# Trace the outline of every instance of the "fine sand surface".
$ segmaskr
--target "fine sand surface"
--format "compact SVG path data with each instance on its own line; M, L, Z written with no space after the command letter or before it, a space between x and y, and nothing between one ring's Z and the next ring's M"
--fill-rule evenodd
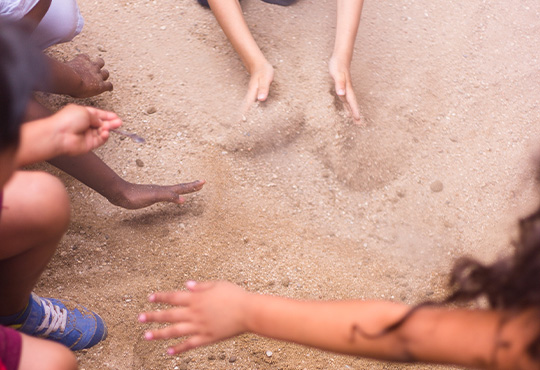
M305 299L388 299L412 304L446 295L446 276L456 255L469 254L487 261L508 251L516 220L537 204L531 158L540 146L540 103L538 63L540 16L536 0L511 1L457 0L451 3L423 0L365 1L352 67L353 82L368 125L360 127L351 124L333 96L327 62L333 47L335 24L335 0L300 0L288 9L255 0L242 0L247 22L276 72L270 102L254 107L243 121L238 113L249 77L212 15L193 0L79 0L86 22L83 32L72 42L49 50L62 60L81 52L105 58L115 91L79 102L116 111L124 120L124 128L146 138L146 145L115 136L96 153L127 180L144 183L169 184L206 178L207 185L183 205L160 204L138 211L123 210L71 178L51 169L64 180L72 200L72 224L36 290L41 295L74 299L101 314L108 324L109 336L105 342L78 354L81 369L443 369L448 367L391 364L332 354L248 335L177 356L166 356L167 342L145 342L142 332L150 326L137 323L137 313L155 308L146 301L151 291L180 289L186 280L228 279L252 291ZM72 100L52 98L53 107Z

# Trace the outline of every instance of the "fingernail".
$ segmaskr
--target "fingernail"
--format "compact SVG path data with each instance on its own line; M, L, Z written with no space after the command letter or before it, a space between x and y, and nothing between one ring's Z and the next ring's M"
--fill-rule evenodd
M146 332L144 335L145 339L149 340L153 339L153 336L151 332Z
M266 98L267 97L263 94L259 94L258 96L258 100L261 101L265 100Z
M344 94L345 96L345 90L343 89L338 89L337 91L337 95L343 96Z
M155 300L155 294L151 294L148 299L149 299L150 302L154 302Z
M196 282L194 281L190 281L192 280L186 282L186 286L188 289L192 289L196 286Z
M167 353L170 355L174 355L174 350L173 348L169 348L168 350L167 348Z
M147 319L145 314L140 314L138 318L139 322L146 322L146 318Z

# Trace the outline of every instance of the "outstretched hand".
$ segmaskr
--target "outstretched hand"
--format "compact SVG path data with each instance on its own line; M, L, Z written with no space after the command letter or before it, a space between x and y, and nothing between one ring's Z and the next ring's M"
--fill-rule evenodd
M267 63L257 69L252 71L247 93L245 97L244 102L242 109L243 114L247 113L252 104L257 101L265 101L268 97L271 83L273 82L274 74L274 70L271 64Z
M111 82L107 81L109 77L109 72L103 68L105 63L102 58L98 58L95 60L91 60L89 56L85 54L79 54L69 61L65 63L68 66L80 77L81 81L77 90L70 93L70 95L76 98L83 98L95 96L107 91L113 91L113 86Z
M60 144L62 153L66 155L78 155L86 153L104 144L108 139L110 130L120 127L122 122L118 116L114 113L90 107L85 107L74 105L68 105L53 116L58 128Z
M176 307L161 311L146 312L139 315L139 322L171 323L171 325L164 328L147 331L144 337L149 340L179 338L185 336L190 338L168 349L168 353L172 355L229 338L247 331L247 327L244 318L245 301L249 294L239 287L231 283L225 282L211 282L197 283L190 281L186 283L187 291L153 293L148 299L153 303L165 303Z
M338 58L333 56L329 62L329 70L330 74L334 80L336 94L339 98L353 119L356 124L363 124L363 120L352 84L352 81L350 73L350 68L344 63L339 62Z

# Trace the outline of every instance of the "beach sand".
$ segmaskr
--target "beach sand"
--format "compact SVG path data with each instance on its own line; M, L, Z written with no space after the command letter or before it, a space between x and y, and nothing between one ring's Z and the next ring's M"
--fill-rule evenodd
M157 308L146 300L152 291L180 289L186 280L226 279L252 291L303 299L385 299L412 304L445 296L447 275L455 258L465 253L488 261L509 250L516 220L537 205L532 158L538 151L540 100L538 64L540 17L535 0L489 2L477 0L455 0L452 7L428 0L365 1L352 67L354 86L367 124L362 128L351 123L335 98L327 64L333 46L335 27L335 1L300 0L288 9L255 0L242 0L246 20L266 57L276 68L269 102L254 106L243 121L239 109L250 78L209 10L200 7L195 0L79 0L86 25L73 42L50 49L50 54L62 60L81 52L104 58L115 91L77 102L113 110L124 119L124 129L146 138L145 145L115 135L96 153L127 181L165 185L205 178L207 185L182 205L160 204L138 211L122 210L72 178L48 167L64 181L72 200L72 223L36 290L40 295L73 299L101 314L110 328L107 340L93 348L77 353L81 369L449 369L443 366L392 364L333 354L249 335L172 357L165 354L168 342L146 342L142 334L150 326L137 323L138 312ZM48 97L54 108L75 100L58 97Z

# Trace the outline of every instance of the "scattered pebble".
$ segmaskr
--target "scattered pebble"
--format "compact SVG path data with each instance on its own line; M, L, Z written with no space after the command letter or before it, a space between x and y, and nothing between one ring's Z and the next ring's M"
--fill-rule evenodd
M226 358L225 354L220 354L219 357L219 359L224 360Z
M290 283L290 279L288 278L284 278L283 280L282 278L281 285L284 287L289 287Z
M207 360L213 361L217 358L213 355L209 355L207 358L209 359Z
M430 184L430 188L432 192L441 192L443 189L443 185L441 181L437 180Z
M153 106L151 107L149 107L146 112L148 114L153 114L157 112L157 108Z
M234 363L237 359L237 357L233 355L233 356L230 357L229 360L230 363Z
M98 51L102 52L106 52L107 51L102 45L98 45L97 47Z
M273 355L272 351L266 351L266 355L269 357L271 357Z
M144 162L140 159L136 159L136 165L139 167L144 167Z

